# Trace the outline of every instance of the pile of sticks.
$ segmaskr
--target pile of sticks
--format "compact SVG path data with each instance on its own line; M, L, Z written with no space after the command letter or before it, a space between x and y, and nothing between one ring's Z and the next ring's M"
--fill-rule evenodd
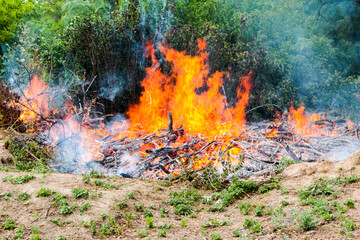
M194 171L202 171L210 161L215 166L222 161L232 161L242 165L242 169L236 173L240 178L274 171L285 156L299 162L311 162L323 159L336 147L345 146L359 140L359 126L351 126L345 121L337 121L323 120L314 122L305 127L317 126L325 129L327 133L320 136L304 136L295 132L284 119L278 127L271 122L256 123L245 126L245 130L238 136L227 142L220 136L210 140L202 137L189 135L181 126L174 131L171 113L169 113L169 129L161 129L153 133L137 139L129 139L125 137L119 140L111 140L115 135L109 135L101 140L102 155L101 159L97 161L112 173L125 176L164 179L170 174L177 174L183 170ZM268 132L277 129L277 136L268 137ZM240 153L235 155L231 153L233 148L238 148ZM207 161L201 162L204 157Z

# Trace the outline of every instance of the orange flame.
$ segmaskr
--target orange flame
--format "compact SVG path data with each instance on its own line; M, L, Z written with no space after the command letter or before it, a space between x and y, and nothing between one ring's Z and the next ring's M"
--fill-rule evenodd
M153 63L152 67L146 69L147 75L142 84L145 90L140 99L140 104L131 106L127 114L130 119L132 132L142 129L149 133L165 127L168 120L168 112L172 111L175 126L183 125L192 134L201 134L207 137L213 137L219 134L228 133L238 135L243 129L245 122L245 108L248 103L249 94L251 86L251 73L242 79L238 92L238 102L236 106L232 108L226 108L226 97L219 92L223 84L223 72L216 72L210 76L208 69L206 47L206 40L198 40L198 50L195 56L187 55L185 51L181 52L165 47L160 48L161 52L165 55L165 59L173 64L172 74L169 76L164 75L159 68L158 63L154 56L154 51L152 46L148 45L148 51L152 57ZM199 90L202 88L207 88L207 90Z

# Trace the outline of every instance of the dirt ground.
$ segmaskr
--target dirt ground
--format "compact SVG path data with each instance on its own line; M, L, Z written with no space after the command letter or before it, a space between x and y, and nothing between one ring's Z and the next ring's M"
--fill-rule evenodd
M296 190L307 188L315 179L322 177L332 178L353 175L360 175L360 151L346 161L337 163L324 162L295 164L290 166L281 173L282 177L280 184L282 189L286 188L289 193L283 193L279 188L263 194L254 194L240 201L250 200L252 204L275 207L279 206L281 201L285 201L290 204L283 207L287 215L281 220L286 227L279 229L274 227L272 216L268 215L257 217L252 213L244 216L237 207L238 201L226 208L225 212L207 212L209 206L198 202L195 207L199 210L194 217L174 215L173 207L168 204L171 191L178 191L188 188L185 183L174 183L168 186L159 181L147 181L136 179L114 178L100 179L103 181L115 185L115 189L107 190L100 186L94 186L95 179L91 179L90 184L84 182L83 177L78 175L53 173L45 174L33 174L36 178L24 184L16 184L2 180L6 177L11 176L16 177L30 174L22 172L0 172L0 194L11 192L11 198L0 197L0 224L9 219L14 219L16 228L23 228L23 235L21 239L30 239L36 234L42 237L32 239L62 239L58 236L62 236L68 239L99 239L99 229L103 221L101 216L103 213L112 214L117 223L121 226L121 233L103 236L103 239L140 239L138 231L148 231L149 235L144 239L218 239L211 233L219 233L222 239L240 239L233 236L233 231L238 230L243 239L340 239L347 238L341 235L341 220L337 220L326 222L309 231L302 230L293 216L293 212L306 210L309 206L301 206ZM349 199L355 200L355 208L348 209L344 216L355 221L357 227L352 233L354 239L360 239L360 182L338 187L339 194L336 199L340 204ZM73 214L61 215L59 207L53 205L55 193L48 197L36 197L37 193L41 187L48 188L57 193L65 195L70 205L81 205L86 202L90 202L90 208L82 214L76 209ZM157 227L164 223L173 225L166 233L166 237L159 237L159 228L147 229L144 213L135 211L134 207L137 202L142 202L145 209L151 210ZM261 232L254 233L248 229L244 229L243 225L246 218L257 219L263 228ZM209 218L231 222L231 226L223 226L212 228L203 228L202 224L209 222ZM74 199L72 192L73 188L81 188L88 189L90 194L88 199ZM8 230L0 226L0 233L1 239L15 239L16 229ZM98 229L96 234L92 234L91 227L86 227L83 223L95 220ZM19 201L14 198L25 191L31 197L25 201ZM126 222L125 214L132 213L133 219L130 225ZM116 205L122 201L127 201L128 207L121 209ZM171 211L161 216L161 207ZM209 196L215 192L203 191L202 196ZM181 226L181 219L186 219L187 227ZM55 218L64 224L53 223ZM129 197L129 193L135 197Z

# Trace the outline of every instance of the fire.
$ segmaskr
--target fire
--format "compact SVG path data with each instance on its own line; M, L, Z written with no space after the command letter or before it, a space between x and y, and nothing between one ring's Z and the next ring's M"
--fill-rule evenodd
M226 133L233 135L238 135L242 132L245 122L245 108L248 104L248 100L251 86L251 73L247 76L240 80L240 85L237 91L238 97L238 101L236 106L231 108L226 108L226 100L224 95L220 93L223 82L224 73L218 71L211 75L208 70L207 53L205 52L206 44L205 40L198 40L198 50L195 56L187 55L185 51L181 52L165 47L160 48L167 61L173 64L172 72L170 76L164 75L159 68L158 62L154 56L154 49L148 45L148 51L153 61L153 65L146 69L147 76L142 83L142 87L145 89L140 99L140 104L131 106L127 114L132 125L130 130L135 131L142 129L149 133L165 127L168 120L168 112L172 111L175 126L182 126L192 134L196 135L199 134L211 138L217 135L223 135ZM202 88L206 88L206 90L199 90Z
M161 165L164 160L169 159L193 170L199 170L212 163L215 167L220 166L218 161L227 160L236 165L255 157L280 158L279 147L270 153L260 149L262 145L261 141L252 139L270 139L266 147L275 148L276 140L279 136L285 137L283 128L285 123L285 134L290 134L295 139L297 135L306 136L324 134L328 131L329 125L314 124L319 120L326 121L321 114L306 114L304 105L298 108L290 107L289 112L283 115L279 114L274 123L259 135L246 127L245 109L248 105L251 86L252 72L240 79L237 90L237 100L235 106L228 106L223 90L224 76L229 77L229 73L216 71L213 75L209 72L208 57L205 40L198 40L198 50L194 56L187 55L186 51L178 51L162 45L160 50L166 61L172 64L171 73L165 74L161 71L159 62L155 56L155 50L149 42L146 47L147 54L152 60L152 66L146 69L146 76L141 84L144 89L139 103L131 106L126 114L128 119L121 119L110 124L104 122L102 118L94 119L90 113L95 100L76 106L68 98L62 109L54 110L50 108L51 97L47 94L48 86L35 76L23 93L22 97L17 105L22 107L23 111L20 119L27 123L33 123L52 117L55 121L48 123L46 133L49 143L63 159L68 159L82 165L93 160L100 160L110 156L121 156L121 160L134 165L143 159L162 166L160 170L148 169L147 174L179 174L180 166ZM168 127L170 112L171 112L173 130ZM156 150L165 152L165 154L155 155ZM112 145L106 142L107 137L111 139ZM146 135L151 135L155 138L146 139ZM196 157L197 152L201 152L201 158ZM129 149L135 149L132 153ZM244 158L247 154L248 159Z
M49 100L47 94L45 93L47 88L47 84L41 82L37 76L35 76L31 81L28 86L24 91L21 98L19 103L16 104L21 107L22 107L23 111L19 119L26 123L30 123L35 122L39 120L43 117L44 118L48 117L50 114L49 104Z

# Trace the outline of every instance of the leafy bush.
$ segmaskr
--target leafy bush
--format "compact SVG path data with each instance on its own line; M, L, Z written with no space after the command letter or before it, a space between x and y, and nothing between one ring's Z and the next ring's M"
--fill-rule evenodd
M88 199L89 195L89 191L86 189L79 188L75 188L73 189L72 190L73 196L78 199L79 198L81 198Z

